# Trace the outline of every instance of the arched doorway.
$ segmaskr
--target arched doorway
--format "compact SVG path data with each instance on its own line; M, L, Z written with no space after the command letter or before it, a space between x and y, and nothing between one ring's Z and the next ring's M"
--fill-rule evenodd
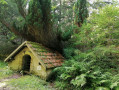
M30 70L31 57L30 55L25 55L24 57L23 55L22 62L22 68L23 66L22 70L25 71L29 72Z

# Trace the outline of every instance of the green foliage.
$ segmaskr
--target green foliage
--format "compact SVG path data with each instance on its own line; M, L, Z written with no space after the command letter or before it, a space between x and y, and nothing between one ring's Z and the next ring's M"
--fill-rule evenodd
M52 1L53 7L51 12L51 0L30 0L28 4L26 0L15 0L16 4L7 0L7 4L5 4L4 0L1 0L0 3L1 6L0 11L0 21L3 25L7 25L7 28L3 28L1 24L2 29L2 33L5 29L9 29L17 35L21 36L26 39L32 41L39 42L51 48L61 50L63 47L63 52L64 56L68 59L62 67L54 69L58 72L58 79L56 85L62 90L66 89L83 90L81 89L90 90L88 89L98 90L119 89L119 74L118 76L119 70L119 32L119 7L111 5L104 7L98 11L93 13L87 20L87 9L86 0L76 0L77 1L75 4L75 0L59 0ZM25 85L26 85L23 89L29 89L27 88L36 89L41 88L44 84L42 86L37 77L27 76L17 80L10 81L10 85L14 84L20 89ZM11 49L9 44L3 44L3 42L1 47L0 45L0 58L2 55L6 55L7 50L10 51L7 46ZM8 67L4 74L0 71L0 75L9 75L11 72ZM15 38L12 34L7 34L8 38L11 40ZM28 6L28 11L25 9L27 4ZM78 27L73 25L74 21ZM1 64L2 68L5 64ZM88 22L84 23L86 19ZM74 8L74 14L72 13ZM52 21L54 21L54 26L52 22ZM53 26L56 29L52 29ZM73 8L74 2L75 6ZM51 18L53 14L53 19ZM75 15L75 20L73 20ZM98 6L93 6L96 7ZM42 88L45 89L47 88Z
M59 32L63 34L60 36L62 36L62 40L65 41L69 41L67 40L71 39L71 36L73 32L73 27L71 26L69 26L65 28L66 30Z
M0 24L2 24L2 26L6 27L7 31L9 31L8 30L12 32L17 36L19 36L25 39L26 40L41 43L46 46L52 49L59 50L61 53L61 50L59 49L63 48L59 46L61 46L60 41L57 37L57 33L56 29L55 32L52 27L53 27L51 11L51 0L7 0L5 1L9 4L2 4L0 3L1 6L0 11ZM9 38L12 39L14 38Z
M35 76L31 76L27 75L17 78L18 79L12 78L14 79L10 78L9 77L13 76L14 72L11 70L10 69L7 65L8 64L2 61L0 61L0 80L3 80L7 78L8 80L6 83L8 88L9 86L10 90L40 90L38 89L43 90L53 90L55 89L51 87L48 82L45 81L40 79L39 77Z
M10 41L5 39L1 37L0 37L2 40L0 42L1 43L0 46L0 60L4 60L10 53L16 49L17 46L18 48L18 45L13 45Z
M56 86L60 88L62 90L65 88L68 88L76 90L79 89L79 90L82 89L88 90L89 88L91 89L95 89L99 87L105 88L109 89L110 88L112 89L118 86L119 84L119 79L118 79L119 77L115 75L114 78L113 78L111 73L107 72L102 72L102 71L99 66L95 65L94 66L95 62L95 61L86 62L82 61L78 62L80 61L72 60L68 60L70 61L66 61L64 65L61 67L54 70L58 71L59 77L56 83ZM116 81L114 79L115 77Z
M0 79L4 79L3 78L11 76L13 73L12 69L11 71L10 69L7 65L7 63L5 63L2 61L0 61Z
M68 53L66 52L71 52L71 50L73 54L68 54L70 55L70 59L65 62L62 67L57 68L55 69L58 73L58 77L56 85L58 87L62 90L66 88L68 89L79 90L85 89L86 90L90 90L88 89L95 90L105 90L116 89L118 90L119 84L119 74L118 76L119 70L119 44L119 24L118 26L119 20L119 13L118 15L119 8L112 5L109 5L104 8L100 9L101 10L97 13L93 13L92 16L87 19L88 20L86 24L85 22L79 30L78 29L79 33L72 34L72 38L68 41L76 41L72 44L71 45L69 49L68 46L66 51L64 48L65 53L63 53L67 56ZM70 48L74 48L74 50L73 50Z
M89 19L89 23L87 24L85 24L82 26L80 35L82 35L79 38L80 41L76 42L79 43L83 43L91 46L92 44L92 46L101 45L107 46L108 45L113 45L118 46L119 42L118 40L119 38L119 34L118 36L119 31L118 28L119 30L118 21L119 23L118 19L119 21L118 17L119 17L118 7L112 6L106 6L105 8L101 9L98 13L94 13Z
M64 52L65 59L66 57L67 59L72 57L74 55L74 51L75 49L71 47L66 47L68 48L65 48L63 52Z
M73 33L73 28L74 27L70 26L66 28L67 29L62 32L61 33L61 38L63 47L63 51L65 58L71 58L73 54L74 50L73 43L75 41L71 41L71 37Z
M86 75L85 74L81 74L81 75L76 77L76 78L71 81L71 82L73 85L79 87L77 86L83 87L86 83L86 77L85 79Z
M11 87L12 90L17 90L15 89L20 90L40 90L38 89L43 90L53 90L48 84L48 83L43 80L42 80L39 78L35 76L30 76L26 75L28 76L24 76L17 79L14 79L8 82L8 86Z
M75 21L74 21L76 24L77 25L80 27L81 27L81 25L85 22L87 17L88 17L87 3L87 0L77 0L77 1L74 8L75 16Z
M0 61L0 68L3 68L7 66L7 63L5 63L2 61Z
M82 52L86 51L88 56L88 54L91 55L92 53L92 59L95 59L99 66L103 68L104 70L108 69L117 69L118 72L118 63L119 55L118 57L119 51L119 47L118 49L119 43L119 37L118 32L119 34L119 28L118 23L119 19L116 17L119 17L119 16L118 12L117 12L119 8L112 5L109 5L102 9L97 13L93 14L89 19L90 22L86 24L83 24L82 28L79 30L82 31L78 34L80 35L76 34L73 36L77 37L77 40L75 44L77 46L79 45L78 49L79 48ZM90 51L91 53L88 52Z
M8 4L7 3L5 0L1 0L0 3L4 4Z

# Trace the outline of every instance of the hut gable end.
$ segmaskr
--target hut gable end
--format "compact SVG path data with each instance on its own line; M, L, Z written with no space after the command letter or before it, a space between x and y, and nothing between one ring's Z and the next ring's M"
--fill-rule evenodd
M41 64L45 69L49 68L47 69L57 67L62 65L64 59L62 55L56 51L53 51L47 48L41 44L33 42L27 41L26 41L23 43L15 50L5 59L5 62L9 62L9 61L14 59L11 59L15 57L15 55L17 55L20 51L21 53L21 49L22 51L26 46L34 56L39 62L39 64Z

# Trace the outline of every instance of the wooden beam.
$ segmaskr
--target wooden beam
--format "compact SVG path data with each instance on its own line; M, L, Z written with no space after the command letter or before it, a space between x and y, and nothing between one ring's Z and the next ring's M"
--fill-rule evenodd
M19 50L26 44L26 41L23 43L16 49L3 61L7 62L18 50Z

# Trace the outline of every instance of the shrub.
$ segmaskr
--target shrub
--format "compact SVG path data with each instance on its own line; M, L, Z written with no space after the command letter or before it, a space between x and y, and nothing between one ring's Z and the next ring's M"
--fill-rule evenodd
M0 62L0 79L4 79L3 78L11 76L13 73L12 69L11 71L10 68L6 65L8 64L1 61Z
M16 50L14 49L18 46L16 45L14 45L9 42L4 40L3 42L1 39L0 44L1 42L0 47L0 60L4 60L4 58L8 56L13 50Z
M101 10L97 13L93 13L91 17L88 18L88 22L83 24L81 28L79 29L79 33L77 34L73 34L71 40L69 41L72 41L72 39L75 39L75 41L72 46L74 46L66 49L64 54L67 56L67 51L71 53L71 50L73 54L70 54L69 60L66 61L63 66L55 69L58 73L58 78L56 84L61 90L66 89L83 90L81 89L89 90L89 89L93 90L97 90L101 89L103 90L118 89L119 85L119 75L118 77L119 69L119 7L116 7L112 5L109 5L104 8L100 9ZM73 50L71 49L69 48L73 48Z
M56 87L59 87L59 89L63 90L67 88L68 89L75 90L79 89L78 90L86 89L84 90L94 89L94 90L100 87L103 88L112 89L118 86L119 84L119 77L115 75L114 79L112 75L110 72L102 72L101 68L99 66L95 65L93 64L95 64L95 60L89 61L90 62L83 61L79 61L81 62L74 60L69 60L67 61L66 61L64 65L61 67L55 69L57 72L58 70L58 79L56 83ZM115 78L116 80L116 81L114 80Z

